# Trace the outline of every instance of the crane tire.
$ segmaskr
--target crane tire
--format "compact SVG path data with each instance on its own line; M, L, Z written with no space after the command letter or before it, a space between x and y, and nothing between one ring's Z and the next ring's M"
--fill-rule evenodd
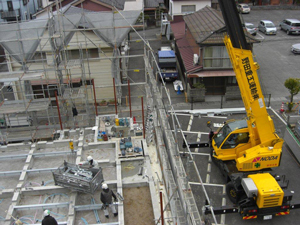
M238 201L238 197L237 192L232 182L233 181L231 181L227 183L226 186L226 191L227 195L232 203L236 204Z

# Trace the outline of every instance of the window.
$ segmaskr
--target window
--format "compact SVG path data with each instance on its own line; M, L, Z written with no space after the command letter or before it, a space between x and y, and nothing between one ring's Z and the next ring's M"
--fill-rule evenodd
M227 85L229 86L233 86L234 84L234 87L237 83L236 77L234 76L230 77L228 77L227 80Z
M227 139L224 144L223 143L222 149L226 149L235 148L237 145L245 143L248 143L249 139L249 133L233 133L235 134L231 134Z
M12 1L7 1L8 12L9 11L14 11Z
M31 62L38 62L36 63L40 62L40 63L45 60L46 60L46 53L44 52L36 52L33 57L32 56Z
M212 46L208 47L205 47L204 50L204 55L203 62L204 68L232 68L232 66L226 49L225 46Z
M38 8L41 9L43 8L42 1L43 0L37 0Z
M182 5L181 8L181 12L184 13L192 13L196 11L196 6L194 5Z
M88 49L88 51L84 50L82 50L82 55L82 59L91 58L97 58L99 57L98 50L99 49ZM67 52L67 56L69 60L74 60L79 59L81 58L80 55L80 51L78 50L70 50Z

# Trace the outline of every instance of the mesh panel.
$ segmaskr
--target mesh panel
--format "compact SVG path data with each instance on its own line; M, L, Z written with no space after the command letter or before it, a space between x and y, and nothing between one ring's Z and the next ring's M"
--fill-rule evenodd
M21 64L23 60L26 61L30 60L33 57L40 40L41 39L37 39L42 36L46 28L48 20L35 20L27 22L10 24L6 24L0 25L0 42L4 49L5 48L13 58ZM23 41L17 41L21 39Z
M87 13L84 15L87 22L91 27L96 28L96 30L94 30L95 34L106 42L112 47L116 46L119 47L121 43L124 39L130 30L129 24L135 24L136 21L141 11L121 11L122 15L119 13L110 12L92 13Z

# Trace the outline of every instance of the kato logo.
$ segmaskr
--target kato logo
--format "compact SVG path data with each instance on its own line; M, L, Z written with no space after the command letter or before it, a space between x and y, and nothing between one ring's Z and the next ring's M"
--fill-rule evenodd
M254 158L252 162L254 163L255 162L268 161L277 160L278 158L278 156L268 156L264 157L258 157Z

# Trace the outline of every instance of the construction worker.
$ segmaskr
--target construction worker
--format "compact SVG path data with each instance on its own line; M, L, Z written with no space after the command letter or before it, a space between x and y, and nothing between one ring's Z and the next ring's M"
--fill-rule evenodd
M50 211L49 210L45 210L44 213L44 219L42 221L42 225L58 225L58 224L55 218L50 215Z
M109 189L107 184L105 183L103 183L102 186L102 190L100 199L103 204L103 208L104 212L106 218L109 218L109 213L107 207L109 206L115 217L118 215L118 211L117 213L115 206L112 201L112 197L113 197L115 202L117 201L117 198L113 191Z
M94 158L91 156L87 156L87 161L82 163L82 165L88 165L90 169L91 168L99 169L99 166L97 161L92 159Z

